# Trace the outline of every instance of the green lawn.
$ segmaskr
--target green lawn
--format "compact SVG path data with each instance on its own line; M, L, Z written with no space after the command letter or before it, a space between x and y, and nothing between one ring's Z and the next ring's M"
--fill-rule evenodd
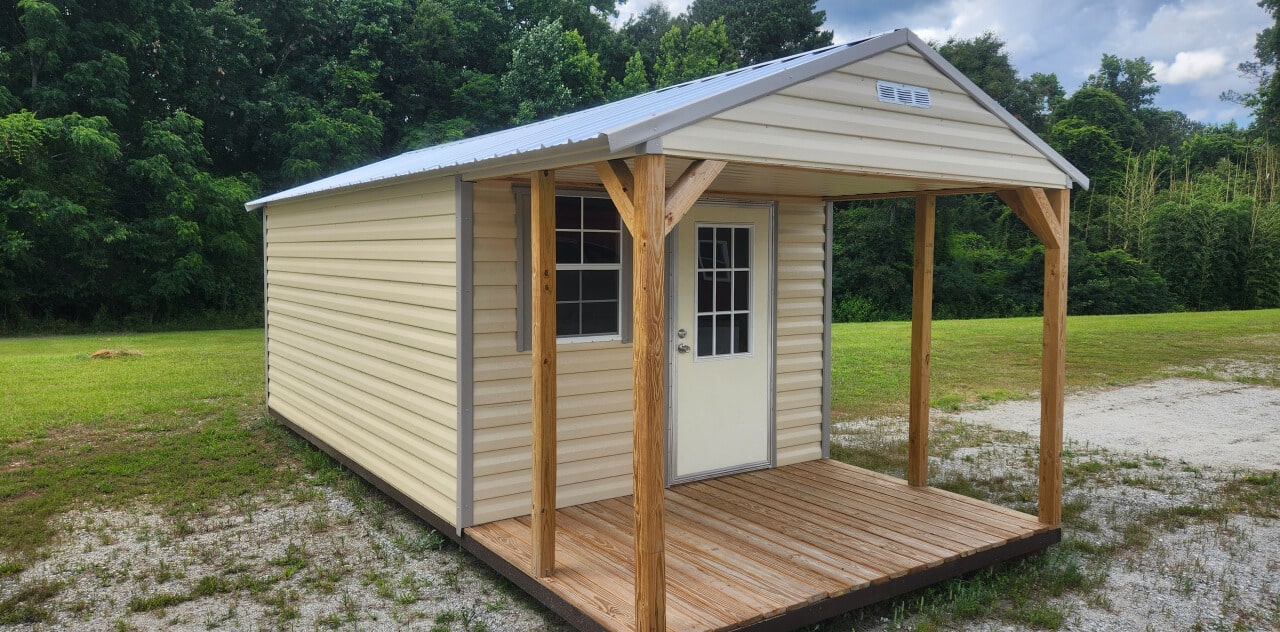
M175 513L202 511L218 500L278 488L296 479L293 467L279 467L297 461L282 452L289 443L284 432L262 420L263 365L262 330L247 330L113 336L79 336L0 339L0 553L29 554L50 538L49 519L82 502L118 505L143 497ZM135 350L143 355L91 360L88 355L101 348Z
M1071 317L1067 326L1067 385L1069 390L1142 381L1182 367L1198 367L1212 360L1233 359L1254 362L1280 362L1280 310L1255 311ZM935 406L948 407L1026 397L1040 389L1041 319L1035 318L936 321L933 328L931 400ZM833 410L838 418L856 418L906 414L909 374L910 322L836 324L833 328ZM1262 382L1280 386L1276 375ZM1207 375L1202 371L1184 370L1175 372Z
M52 533L47 521L79 503L120 505L144 498L174 513L202 511L228 498L277 490L298 481L299 463L315 466L319 453L303 446L262 415L263 363L261 329L247 330L112 336L82 336L0 339L0 554L25 555L47 543ZM1140 381L1179 366L1196 366L1220 358L1276 362L1280 357L1280 310L1250 312L1071 318L1068 327L1068 385L1072 388ZM934 403L944 406L1025 396L1038 389L1040 329L1038 318L937 322L934 333ZM905 413L908 377L909 323L840 324L834 328L834 410L842 418ZM107 359L88 359L100 348L137 350L143 355Z

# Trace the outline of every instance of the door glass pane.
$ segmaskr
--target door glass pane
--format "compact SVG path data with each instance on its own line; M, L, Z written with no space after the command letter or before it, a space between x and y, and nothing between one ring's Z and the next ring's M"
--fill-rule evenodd
M727 311L732 309L731 302L732 298L731 273L718 271L714 273L715 275L715 307L716 311Z
M698 227L698 258L697 267L700 269L709 269L713 267L713 261L714 241L713 239L714 229L707 227Z
M734 315L734 334L733 353L738 354L750 353L749 345L750 335L749 318L748 314L743 313Z
M707 315L697 317L697 329L696 334L697 352L697 356L702 357L710 356L714 354L713 316Z
M731 243L730 241L731 229L725 228L717 228L715 231L715 268L729 268L731 259L730 256Z
M747 228L734 228L734 268L748 268L750 260L750 230Z
M713 272L696 272L697 282L696 290L697 296L697 312L709 312L713 311L713 298L714 294L713 283Z
M728 355L731 351L731 316L726 314L716 315L715 330L715 338L716 342L715 351L716 355Z
M734 272L734 280L733 284L734 294L732 309L736 311L745 311L749 309L749 291L750 287L749 278L749 272L745 271Z

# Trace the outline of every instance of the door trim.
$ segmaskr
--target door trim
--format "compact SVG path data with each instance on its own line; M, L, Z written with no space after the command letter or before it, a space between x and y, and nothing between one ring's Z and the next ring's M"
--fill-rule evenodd
M693 206L745 208L767 211L768 256L770 269L767 280L767 309L760 311L767 315L766 333L769 355L767 363L767 459L764 461L700 472L678 478L675 473L677 402L676 348L678 341L675 336L677 313L678 231L673 229L666 237L665 250L666 337L667 341L666 369L666 411L665 480L666 486L743 472L777 467L776 387L777 383L777 345L778 203L774 201L746 200L719 198L701 198Z

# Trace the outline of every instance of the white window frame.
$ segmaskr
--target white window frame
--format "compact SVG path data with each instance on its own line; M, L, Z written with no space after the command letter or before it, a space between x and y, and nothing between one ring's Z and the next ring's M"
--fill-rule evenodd
M529 186L518 185L511 187L515 199L516 221L517 273L516 286L517 294L516 345L517 351L523 352L531 350L532 313L531 302L531 194ZM631 256L632 240L629 232L619 216L621 247L620 264L557 264L557 269L572 269L566 266L574 266L578 269L590 269L597 266L616 266L619 270L619 333L604 335L557 336L557 344L572 344L614 342L629 344L632 338L632 293ZM557 188L554 195L563 197L601 198L612 201L606 191L586 188Z

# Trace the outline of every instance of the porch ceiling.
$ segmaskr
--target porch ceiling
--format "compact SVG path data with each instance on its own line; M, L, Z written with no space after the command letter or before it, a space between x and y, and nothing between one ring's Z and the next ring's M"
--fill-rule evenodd
M852 172L831 172L791 167L735 162L730 162L707 189L706 197L726 197L741 196L757 198L782 197L799 197L837 199L850 197L901 194L910 195L918 192L972 189L977 192L1011 188L1009 185L921 177L911 178ZM596 168L591 164L556 169L556 179L559 186L585 185L600 186L601 182ZM693 161L688 159L668 157L666 163L666 181L670 183L675 181Z
M1060 531L1025 514L928 487L910 487L904 481L832 461L824 460L675 486L666 492L667 630L793 629L921 586L1043 548L1057 541ZM530 522L523 517L467 528L464 543L523 587L584 629L634 630L632 520L630 497L560 509L557 522L558 564L551 578L530 579Z

